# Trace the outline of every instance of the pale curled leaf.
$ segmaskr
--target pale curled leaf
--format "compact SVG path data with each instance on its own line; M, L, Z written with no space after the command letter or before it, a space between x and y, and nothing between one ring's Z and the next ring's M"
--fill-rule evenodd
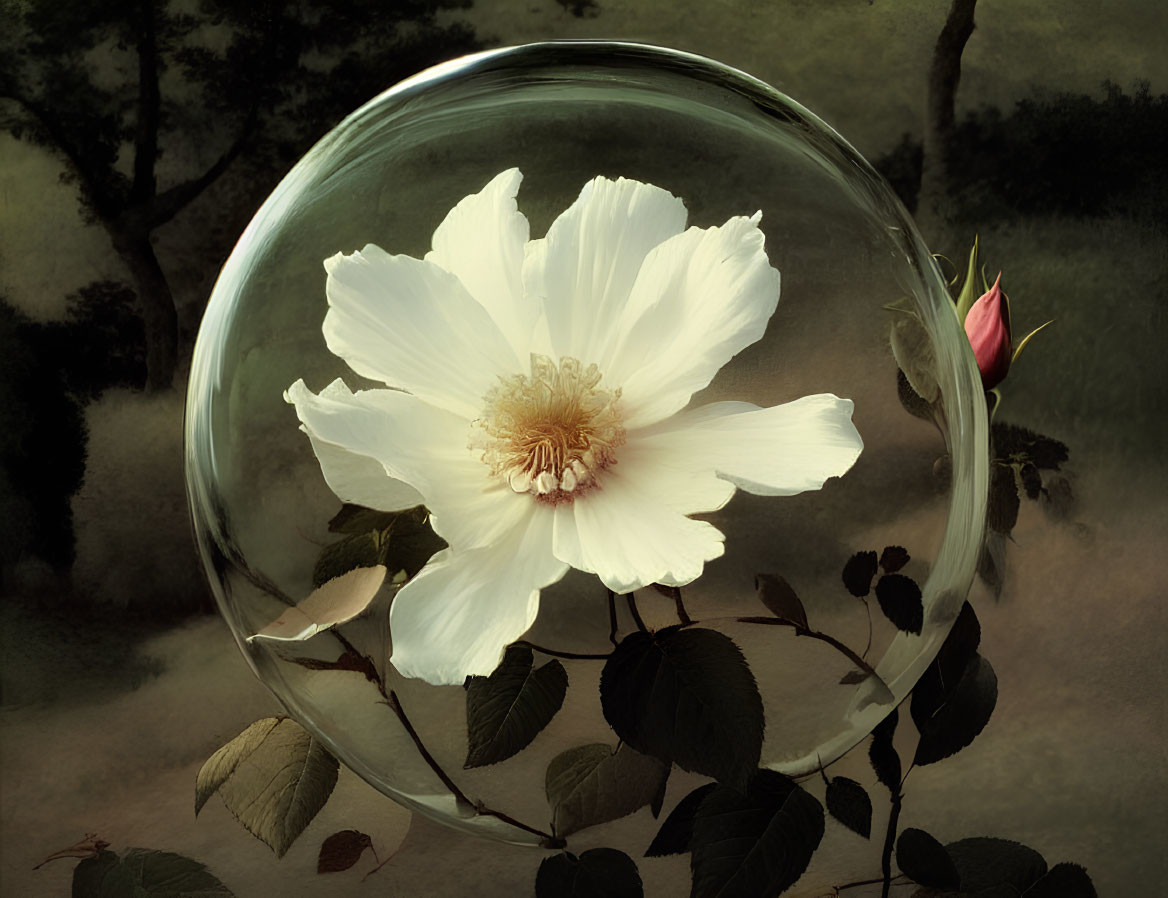
M623 744L615 751L607 744L590 744L569 749L550 761L545 778L546 795L553 814L553 830L557 836L563 837L587 827L617 819L632 813L654 801L668 777L669 765L656 758L642 754Z
M369 567L357 568L326 582L298 604L287 609L274 621L246 640L250 642L258 639L276 641L303 641L332 626L352 620L367 608L385 581L387 570L382 564Z
M198 774L196 782L196 812L211 794L218 791L228 809L248 831L267 844L281 857L324 805L336 784L339 763L317 740L295 722L286 718L269 718L255 723L209 759Z

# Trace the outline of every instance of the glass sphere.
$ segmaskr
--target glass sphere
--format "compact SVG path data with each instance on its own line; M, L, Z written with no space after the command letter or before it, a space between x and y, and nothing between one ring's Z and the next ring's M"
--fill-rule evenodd
M481 53L432 68L387 91L345 119L295 166L246 228L214 288L196 345L187 401L187 482L197 542L219 606L252 668L294 717L354 771L388 796L443 823L520 844L539 844L552 816L544 789L547 764L574 745L618 742L599 698L604 655L637 627L632 602L611 593L595 575L574 569L540 594L538 617L525 635L537 666L557 660L569 679L562 706L526 748L497 763L467 766L468 690L403 676L389 662L393 637L387 612L395 595L443 544L430 529L425 508L403 515L396 530L351 508L344 513L284 392L301 378L314 393L339 377L353 390L375 388L325 345L326 259L375 243L390 254L424 258L446 213L504 171L523 171L517 204L538 239L598 174L656 185L684 202L689 225L706 229L758 211L769 264L781 273L781 298L761 337L734 355L690 402L745 401L766 408L822 392L850 399L864 451L846 473L799 495L757 495L740 488L722 508L698 516L725 534L724 553L677 593L648 587L634 593L644 627L659 631L689 618L732 639L751 666L766 716L761 764L791 775L831 762L859 742L908 693L942 643L969 589L980 549L988 467L986 410L976 366L935 262L885 181L825 123L768 85L711 60L646 45L587 42L539 44ZM361 614L300 640L251 639L325 580L348 569L381 561L390 575ZM922 613L916 626L892 624L875 592L857 598L840 573L856 552L903 546L911 557L900 573L920 584ZM759 575L784 578L803 603L806 624L766 626L750 618L778 617L760 598ZM701 778L674 768L668 806ZM916 417L905 407L922 402L898 375L898 362L929 401ZM643 811L621 824L651 832L655 822ZM373 668L330 669L344 652ZM864 676L856 657L876 670Z

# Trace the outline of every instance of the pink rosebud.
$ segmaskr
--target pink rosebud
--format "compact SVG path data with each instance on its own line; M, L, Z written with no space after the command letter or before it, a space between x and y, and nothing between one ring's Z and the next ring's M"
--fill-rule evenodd
M985 390L991 390L1005 378L1011 363L1011 338L1009 305L1000 288L1000 272L991 289L974 302L965 318L964 326L975 356Z

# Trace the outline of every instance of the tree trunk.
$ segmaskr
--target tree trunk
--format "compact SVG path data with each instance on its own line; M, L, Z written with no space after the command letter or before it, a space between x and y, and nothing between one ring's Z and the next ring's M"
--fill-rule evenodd
M178 333L177 313L170 287L154 253L148 230L113 223L107 225L116 251L130 271L137 296L139 313L143 321L146 345L147 391L154 392L170 389L173 385L176 370Z
M955 128L955 99L960 78L962 53L974 29L974 11L977 0L953 0L948 15L935 46L928 77L921 180L916 219L924 237L936 247L943 247L947 237L949 175Z

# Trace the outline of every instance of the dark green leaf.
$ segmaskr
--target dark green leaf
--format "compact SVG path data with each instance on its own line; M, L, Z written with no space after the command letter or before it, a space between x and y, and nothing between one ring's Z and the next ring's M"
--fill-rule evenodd
M72 885L72 898L232 898L233 893L200 862L174 853L131 848L121 857L108 850L102 850L97 857L81 861L74 870Z
M295 722L287 718L266 718L254 724L214 754L201 768L196 779L196 813L214 791L218 791L228 809L247 830L270 846L278 857L282 856L325 804L337 781L339 763L317 740Z
M902 775L902 765L898 754L893 745L893 738L898 722L898 710L894 708L890 713L873 731L873 740L869 749L869 761L879 781L894 794L899 792Z
M1038 468L1046 470L1058 470L1062 463L1067 461L1069 454L1067 446L1059 441L1039 434L1026 428L998 421L992 425L992 436L994 451L998 458L1019 461L1030 461Z
M1097 893L1089 876L1082 866L1069 863L1060 863L1050 869L1048 873L1040 879L1024 893L1024 898L1097 898Z
M923 604L920 589L914 580L901 574L885 574L877 581L875 591L882 613L900 630L919 635L923 624Z
M831 816L848 828L865 838L869 838L871 833L872 802L865 789L856 781L843 777L835 777L829 781L826 791L826 807Z
M587 827L617 819L632 813L654 801L668 778L669 765L656 758L637 752L624 743L614 750L607 744L591 744L572 748L556 756L548 765L545 780L546 795L553 814L553 832L561 838Z
M961 884L959 872L945 847L927 832L912 827L902 831L896 842L896 862L902 873L918 884L935 889L956 890Z
M655 820L659 818L664 802L667 790L670 774L672 770L672 765L666 765L666 769L657 791L651 800L649 805L652 816Z
M948 844L947 850L959 874L962 891L974 893L995 888L1007 887L1017 894L1023 893L1043 877L1047 872L1046 862L1039 853L1020 843L996 838L979 837L965 839Z
M906 565L910 559L910 555L903 547L897 546L886 546L882 551L879 564L882 569L887 573L894 573L898 571Z
M704 799L718 786L714 783L709 783L697 788L681 799L668 816L645 853L645 857L656 857L684 853L690 850L693 833L693 821L699 807Z
M556 659L533 671L533 651L526 646L509 646L506 651L502 663L489 677L473 677L469 679L466 694L468 752L464 767L470 768L494 764L511 757L527 746L558 712L566 695L568 676L562 664Z
M357 568L370 567L384 563L383 541L381 535L377 530L350 536L325 546L318 557L313 572L313 585L318 588L327 582Z
M318 874L345 871L355 865L364 851L372 847L371 839L367 834L354 830L343 830L330 835L322 844L319 852L317 870Z
M1045 489L1045 499L1044 508L1051 517L1057 520L1065 520L1071 516L1074 504L1074 497L1071 485L1067 478L1059 476L1051 478Z
M903 371L898 368L897 373L897 396L903 408L910 414L924 420L932 421L932 412L930 404L913 389Z
M863 551L855 554L846 562L842 574L844 585L852 595L861 598L865 597L870 593L872 580L877 570L877 557L875 551Z
M1037 500L1041 494L1042 490L1042 478L1038 468L1034 465L1030 463L1026 463L1021 468L1019 473L1023 488L1028 498L1032 500Z
M1009 534L1016 525L1020 504L1018 489L1013 467L996 463L990 465L990 481L987 502L987 526L995 532Z
M996 705L997 691L996 676L989 662L977 654L948 695L945 703L930 716L918 716L915 698L911 709L920 734L920 741L913 761L918 765L926 765L946 758L968 746L987 724Z
M861 683L867 679L871 674L857 669L852 669L845 673L838 682L842 685L853 685Z
M694 820L691 857L692 885L691 898L755 898L777 895L791 886L804 873L824 834L824 814L819 802L789 778L770 770L759 770L744 793L719 785L701 801Z
M606 719L620 738L639 751L694 772L705 774L738 788L745 788L759 762L764 730L763 706L755 680L738 646L726 635L703 628L682 628L674 626L651 633L636 631L624 638L604 665L600 684L601 704Z
M583 852L579 857L566 851L545 859L540 865L536 880L536 898L643 898L643 885L634 861L623 852L610 848L597 848Z
M757 574L755 580L757 592L760 600L777 618L788 621L800 628L808 629L808 622L806 612L800 599L788 582L781 575Z
M328 522L328 530L333 533L339 533L352 535L368 533L375 530L383 530L390 527L400 515L410 512L384 512L345 502L340 511Z
M937 655L913 688L912 713L914 721L926 719L939 709L976 654L980 643L981 630L979 622L971 604L966 600L952 625Z

